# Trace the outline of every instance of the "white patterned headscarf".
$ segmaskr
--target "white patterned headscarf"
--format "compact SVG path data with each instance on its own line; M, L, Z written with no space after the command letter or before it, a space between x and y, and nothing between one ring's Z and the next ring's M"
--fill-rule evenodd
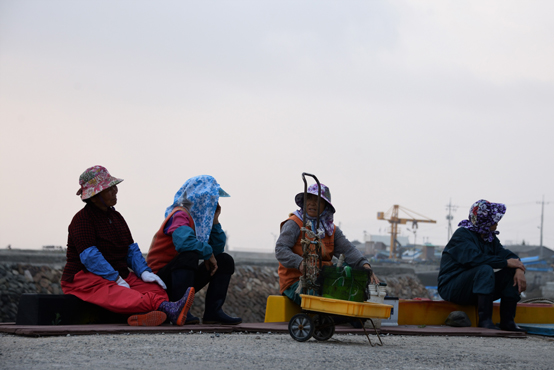
M165 215L166 219L176 206L185 207L189 212L194 221L196 236L199 241L204 242L208 242L212 227L214 216L217 206L220 197L229 197L229 194L226 193L212 176L206 175L200 175L187 180L175 195L173 204L166 209Z

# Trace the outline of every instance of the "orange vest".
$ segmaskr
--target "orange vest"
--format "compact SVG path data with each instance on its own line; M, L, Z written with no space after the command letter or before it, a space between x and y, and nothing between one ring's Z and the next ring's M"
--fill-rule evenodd
M153 273L157 274L159 270L165 266L178 255L178 254L173 243L172 236L164 234L164 229L169 219L178 211L186 212L192 223L190 227L195 231L194 221L187 210L182 207L175 207L162 224L160 228L154 236L152 240L146 260L149 267L152 269Z
M301 273L297 268L286 268L280 262L279 264L278 273L279 277L280 291L281 295L289 287L300 279ZM334 249L334 238L335 226L332 235L326 235L321 241L323 245L322 250L322 265L332 265L331 259L332 260ZM303 254L301 242L302 232L300 234L292 250L296 254L302 256ZM295 221L301 229L304 223L295 215L292 215L289 218L281 223L281 228L286 221L291 220ZM315 253L315 249L311 253ZM310 240L314 239L310 239L306 236Z

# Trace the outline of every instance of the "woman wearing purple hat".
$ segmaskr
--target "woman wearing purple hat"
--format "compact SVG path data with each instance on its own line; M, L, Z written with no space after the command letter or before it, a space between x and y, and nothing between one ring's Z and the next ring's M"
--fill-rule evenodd
M332 222L335 210L331 202L331 195L328 187L321 183L321 201L318 209L317 203L318 193L318 184L313 184L307 189L306 208L306 217L315 226L318 214L320 219L320 228L319 233L325 235L321 239L322 245L322 265L331 265L332 256L339 257L342 253L345 257L345 261L350 267L370 269L371 267L368 261L357 248L352 245L339 228ZM296 303L301 305L301 297L296 293L300 278L304 271L301 240L301 229L303 222L304 192L296 194L295 201L300 208L291 214L289 218L281 223L281 229L279 237L276 243L275 252L279 265L278 269L280 288L280 293L288 297ZM372 273L371 282L379 284L378 278Z
M479 321L478 326L490 329L498 329L492 321L493 301L501 297L500 310L500 329L511 331L524 331L514 321L517 303L520 299L520 293L526 290L525 267L514 253L504 248L497 237L497 226L506 211L506 205L498 203L492 203L485 200L479 200L471 206L468 219L460 222L456 231L446 246L442 254L438 279L438 292L444 300L463 305L477 305Z
M124 180L111 176L105 167L95 165L82 173L79 180L80 188L77 193L86 204L84 208L75 215L68 229L67 260L61 280L61 284L64 294L71 294L87 302L95 304L113 312L132 315L127 319L130 326L154 326L162 324L168 317L175 325L183 325L189 309L194 299L194 288L189 288L181 299L175 302L169 302L165 284L147 265L138 246L133 240L131 233L123 217L114 207L117 202L118 184Z

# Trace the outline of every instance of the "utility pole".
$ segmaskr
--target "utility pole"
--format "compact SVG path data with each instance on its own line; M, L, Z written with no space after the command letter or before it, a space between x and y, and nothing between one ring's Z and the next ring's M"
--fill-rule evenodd
M446 218L448 221L448 235L447 244L448 242L452 236L452 227L451 222L453 219L452 212L454 212L457 210L458 206L452 205L451 202L451 197L449 203L446 207L447 207L446 210L448 210L448 214L446 217Z
M543 255L543 228L544 212L544 208L545 202L544 199L544 194L543 197L542 202L538 202L536 203L541 204L541 215L540 234L540 257L538 258L542 259ZM545 204L549 204L549 202L548 202Z

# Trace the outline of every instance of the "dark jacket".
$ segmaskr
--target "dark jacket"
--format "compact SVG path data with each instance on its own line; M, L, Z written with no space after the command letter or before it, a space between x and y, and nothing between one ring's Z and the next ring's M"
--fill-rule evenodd
M492 242L487 242L478 234L460 226L456 231L446 246L442 254L438 279L438 285L439 289L447 284L451 280L464 271L483 265L488 265L495 269L499 269L507 267L507 260L513 258L519 258L512 252L504 248L496 236Z

